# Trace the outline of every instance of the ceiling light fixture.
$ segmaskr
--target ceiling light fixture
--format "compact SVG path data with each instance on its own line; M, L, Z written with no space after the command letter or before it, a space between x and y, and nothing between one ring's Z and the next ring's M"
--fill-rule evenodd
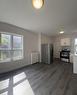
M65 32L63 31L58 32L61 34L62 34Z
M39 9L43 6L44 2L44 0L32 0L32 5L33 3L34 8Z

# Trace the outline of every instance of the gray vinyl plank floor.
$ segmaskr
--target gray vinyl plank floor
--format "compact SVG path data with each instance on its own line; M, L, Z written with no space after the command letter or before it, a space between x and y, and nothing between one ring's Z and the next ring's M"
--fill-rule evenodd
M55 61L54 64L49 64L51 65L40 63L34 64L23 68L12 72L8 73L5 74L0 76L0 95L77 95L77 75L74 75L73 72L73 68L72 64L68 63L61 62L57 61Z

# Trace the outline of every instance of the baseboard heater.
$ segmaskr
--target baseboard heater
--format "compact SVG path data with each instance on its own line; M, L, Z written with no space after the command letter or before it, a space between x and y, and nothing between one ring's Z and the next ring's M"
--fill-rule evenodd
M37 52L32 52L31 55L31 64L33 64L39 62L39 53Z

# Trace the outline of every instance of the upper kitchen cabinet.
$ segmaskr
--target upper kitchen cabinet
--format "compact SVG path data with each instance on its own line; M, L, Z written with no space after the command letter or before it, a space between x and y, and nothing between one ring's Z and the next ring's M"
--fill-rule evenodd
M70 46L70 38L62 38L61 41L61 46Z

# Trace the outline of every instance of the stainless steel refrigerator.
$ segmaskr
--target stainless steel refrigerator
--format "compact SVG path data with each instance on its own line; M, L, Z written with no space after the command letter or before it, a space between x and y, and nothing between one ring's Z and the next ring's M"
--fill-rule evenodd
M51 44L42 44L41 47L41 62L49 64L52 64L53 62L53 45Z

